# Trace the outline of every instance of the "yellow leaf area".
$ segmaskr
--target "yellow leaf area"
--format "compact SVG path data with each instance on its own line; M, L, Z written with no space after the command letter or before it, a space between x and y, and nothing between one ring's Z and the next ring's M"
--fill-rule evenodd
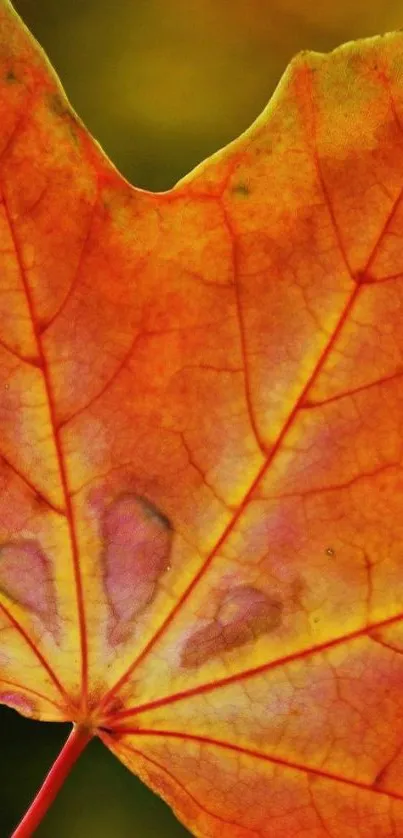
M268 108L244 135L208 160L169 192L154 194L134 189L119 175L71 109L49 63L6 0L0 1L0 700L32 718L87 723L124 763L164 798L193 833L204 838L382 837L403 835L403 696L402 565L403 331L402 327L403 37L400 33L345 45L328 56L302 53L290 64Z

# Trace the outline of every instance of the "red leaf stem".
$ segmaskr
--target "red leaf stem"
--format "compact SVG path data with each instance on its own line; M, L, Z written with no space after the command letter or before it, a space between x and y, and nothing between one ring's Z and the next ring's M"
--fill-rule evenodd
M92 737L92 731L85 727L74 726L67 740L30 807L10 838L30 838L33 834L43 819L64 783L74 764Z

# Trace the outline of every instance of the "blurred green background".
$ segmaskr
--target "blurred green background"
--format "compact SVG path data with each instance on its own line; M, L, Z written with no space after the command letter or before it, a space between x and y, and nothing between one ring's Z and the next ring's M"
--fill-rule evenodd
M112 0L15 0L14 5L44 48L60 76L72 104L124 176L135 185L152 190L166 190L196 164L243 131L264 108L291 56L301 49L328 51L343 41L403 27L403 0L321 0L321 4L306 0ZM165 805L113 758L99 742L93 742L80 760L37 834L38 838L180 838L189 835ZM0 708L0 838L7 838L26 808L68 735L70 726L43 724L26 720L7 708Z

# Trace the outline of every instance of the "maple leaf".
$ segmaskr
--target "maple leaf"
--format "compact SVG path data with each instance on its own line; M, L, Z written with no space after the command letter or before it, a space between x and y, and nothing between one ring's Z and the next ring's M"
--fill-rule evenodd
M73 732L16 836L30 836L83 746L95 735L167 802L197 837L250 838L399 835L403 828L402 448L403 444L402 219L403 140L402 33L344 45L328 56L303 53L290 64L268 108L244 135L204 163L169 192L154 194L132 188L118 173L72 111L51 67L7 0L0 0L0 451L0 701L35 719L74 722Z

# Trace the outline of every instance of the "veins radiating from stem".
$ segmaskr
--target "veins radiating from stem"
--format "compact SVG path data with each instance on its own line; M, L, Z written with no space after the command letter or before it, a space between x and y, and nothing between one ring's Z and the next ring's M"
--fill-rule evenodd
M393 204L380 235L375 243L359 276L353 275L344 247L328 190L322 171L320 158L316 146L315 127L310 145L316 169L318 181L327 207L337 242L347 270L350 274L353 286L341 312L337 323L328 341L310 374L295 404L265 459L265 461L257 473L233 517L202 566L188 586L177 603L162 623L151 639L128 668L111 688L101 701L98 709L101 711L126 682L136 668L159 639L204 575L222 545L232 531L253 493L271 466L301 410L309 403L309 394L317 380L358 299L363 285L360 279L367 274L376 256L380 243L390 221L396 212L403 195L403 189ZM246 377L246 388L250 385ZM241 332L244 327L241 321ZM265 448L260 445L262 452Z

